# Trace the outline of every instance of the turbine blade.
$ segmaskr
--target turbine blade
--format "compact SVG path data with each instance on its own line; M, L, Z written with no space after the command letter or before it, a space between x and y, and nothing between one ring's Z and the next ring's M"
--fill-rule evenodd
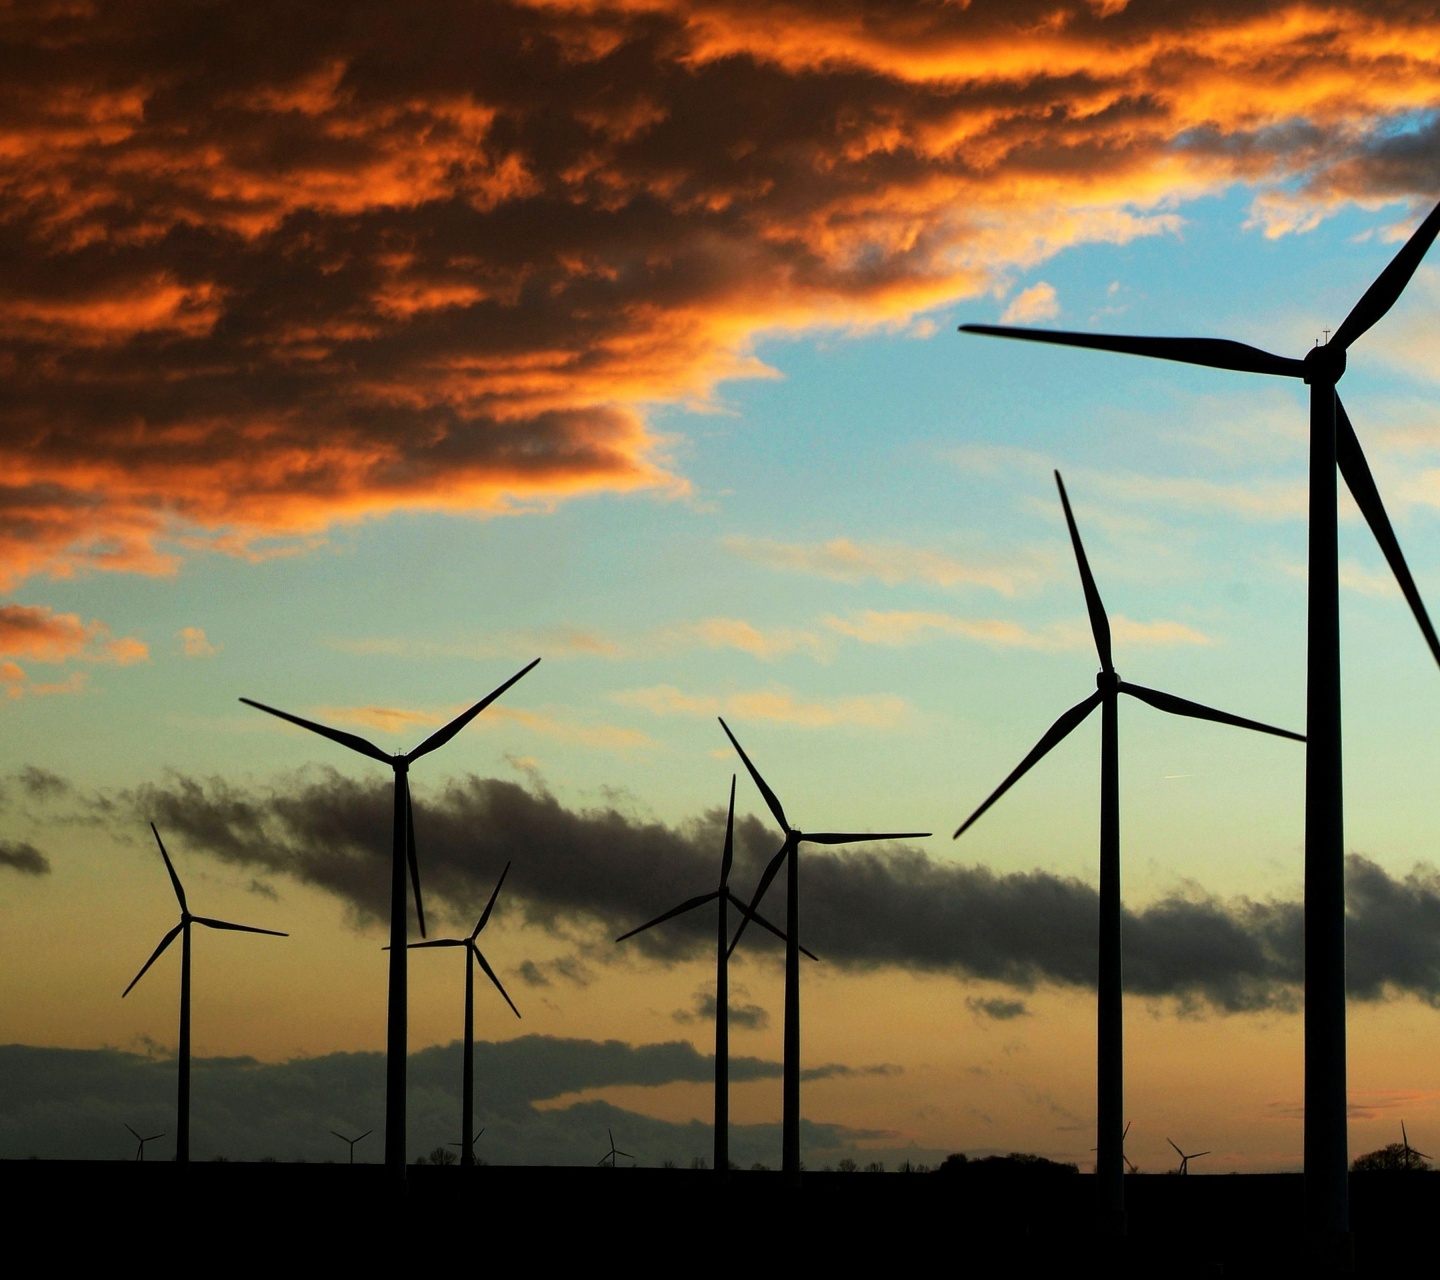
M773 880L783 862L785 857L794 848L788 835L779 851L773 857L765 869L749 904L742 908L742 919L726 953L727 958L732 955L748 923L765 892Z
M407 762L412 762L445 744L481 712L537 665L542 659L537 658L463 713L438 730L409 753L406 757Z
M728 894L729 900L739 909L750 917L756 923L771 933L783 942L788 942L787 934L757 912L750 911L748 907L732 894ZM798 948L801 953L813 960L818 962L820 958L801 944Z
M618 943L661 923L712 901L721 895L717 890L700 896L692 898L644 924L622 935L615 940Z
M1099 690L1060 716L1031 751L1001 784L965 821L956 831L953 838L957 838L967 829L1036 763L1080 724L1101 703L1102 695Z
M1352 309L1330 340L1346 349L1385 315L1402 293L1440 230L1440 205L1436 205Z
M960 325L961 332L1021 339L1038 342L1131 354L1229 370L1304 378L1303 361L1277 356L1246 344L1224 339L1157 337L1095 334L975 324Z
M922 833L914 832L892 833L805 833L800 837L803 841L817 844L832 845L885 840L927 837L934 833Z
M1060 473L1056 469L1054 473L1081 579L1093 635L1103 670L1108 673L1114 671L1112 655L1110 626L1078 530Z
M1122 681L1119 686L1120 691L1127 693L1163 711L1178 715L1211 721L1304 742L1305 735L1220 711L1177 696Z
M368 741L356 735L308 720L241 696L241 702L316 733L388 765L393 764L393 758Z
M179 903L183 913L187 912L188 908L183 887L154 824L153 821L150 825L157 842Z
M485 973L490 979L517 1017L521 1017L521 1015L486 959L477 947L470 943L470 948Z
M139 1141L144 1141L138 1133L127 1123L122 1122L127 1130Z
M1207 1150L1197 1153L1193 1153L1187 1156L1187 1159L1194 1158L1198 1158L1205 1155L1211 1154L1211 1151Z
M1128 1137L1128 1133L1131 1126L1132 1121L1127 1121L1122 1132L1122 1142Z
M721 717L719 721L724 731L742 760L757 786L771 811L784 832L788 833L791 828L779 800L761 776Z
M722 856L722 862L720 882L722 886L727 885L729 876L733 863L733 835L736 777L732 772L732 779L730 792L725 841Z
M423 939L426 935L426 931L413 820L413 809L407 771L404 776L403 783L405 794L406 826L406 854L415 901L419 930Z
M352 1140L337 1131L331 1130L332 1135L348 1143Z
M487 904L479 919L475 928L470 936L472 941L478 936L485 926L489 919L501 888L512 864L508 861Z
M369 1136L375 1131L371 1130L367 1131L358 1138L354 1139L354 1142L357 1143L367 1137Z
M1354 429L1337 395L1336 399L1337 459L1342 476L1371 529L1436 660L1440 664L1440 643L1392 528Z
M1183 1152L1174 1142L1167 1137L1167 1142L1176 1150L1177 1154L1181 1154L1182 1158L1186 1158Z
M142 968L122 994L122 999L129 993L149 969L180 933L184 927L183 922L173 927L163 938Z
M469 945L466 939L438 939L406 944L408 949L421 949L426 948L464 946ZM384 950L390 949L387 946Z
M288 933L239 924L206 917L191 916L193 922L217 929L248 932L273 936L289 936Z

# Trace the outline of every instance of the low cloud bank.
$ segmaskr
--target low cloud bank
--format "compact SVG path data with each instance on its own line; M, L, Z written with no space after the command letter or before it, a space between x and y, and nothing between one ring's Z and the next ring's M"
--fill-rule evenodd
M541 1108L535 1104L592 1088L712 1081L713 1061L683 1042L642 1045L529 1035L512 1041L476 1043L476 1125L485 1129L476 1153L497 1164L593 1165L607 1149L606 1129L644 1165L709 1157L713 1148L709 1124L659 1121L594 1099ZM330 1133L376 1132L355 1148L358 1162L383 1160L384 1060L380 1053L338 1053L271 1065L246 1057L193 1060L192 1157L198 1159L345 1160L347 1148ZM109 1049L86 1050L0 1045L0 1158L131 1158L136 1144L123 1126L166 1137L151 1146L148 1158L169 1159L174 1152L175 1060ZM411 1055L409 1077L409 1159L459 1139L461 1050L459 1041ZM815 1164L861 1154L855 1144L864 1141L868 1160L887 1134L807 1121L801 1128L807 1159ZM745 1166L758 1161L778 1166L780 1135L777 1125L731 1125L732 1158ZM731 1058L731 1081L777 1080L780 1064L756 1058ZM851 1074L858 1069L818 1068L812 1075ZM857 1072L888 1072L894 1068L860 1068Z
M471 775L417 797L417 831L427 900L464 920L479 910L506 861L514 861L503 905L532 925L571 939L612 937L716 884L724 820L719 808L673 828L608 807L569 809L551 795L502 780ZM805 942L831 964L862 969L890 966L997 982L1025 992L1043 984L1094 987L1097 907L1096 889L1081 880L1040 871L1008 874L936 859L913 847L891 845L858 852L804 851ZM123 809L157 822L175 845L249 871L289 876L332 892L349 905L358 921L380 920L385 910L391 795L387 780L356 781L316 768L280 778L265 788L174 774L164 783L98 803L111 820ZM1299 901L1173 895L1125 913L1125 982L1129 992L1227 1012L1296 1007L1303 975L1303 905ZM1353 999L1378 1000L1406 994L1440 1004L1440 875L1426 867L1395 877L1371 860L1353 853L1348 860L1349 987ZM593 947L586 960L639 955L665 964L701 957L713 944L713 916L702 908L615 948ZM734 885L745 893L779 843L778 834L751 816L737 821ZM778 920L783 912L783 883L776 884L766 912ZM773 951L773 941L755 931L746 947Z

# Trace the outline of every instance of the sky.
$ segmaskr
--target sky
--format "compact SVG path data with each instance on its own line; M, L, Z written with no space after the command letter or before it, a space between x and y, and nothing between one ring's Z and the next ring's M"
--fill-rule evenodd
M935 832L926 839L801 853L805 1092L807 1164L1025 1150L1086 1164L1093 1141L1098 718L1072 735L958 842L955 830L1061 712L1090 693L1097 664L1051 471L1062 471L1129 679L1290 729L1304 729L1306 406L1303 385L957 334L966 321L1234 338L1297 357L1337 325L1440 193L1440 18L1428 4L566 0L411 4L54 3L0 12L0 1043L0 1155L129 1155L122 1123L170 1128L179 957L167 954L123 1002L119 995L176 915L149 823L158 825L197 910L291 936L196 935L196 1156L326 1158L327 1130L378 1128L390 778L375 764L240 705L244 695L405 749L538 656L543 662L412 776L431 933L470 929L506 863L512 864L484 948L523 1017L479 991L477 1104L497 1161L593 1163L609 1127L645 1164L708 1154L712 921L694 917L617 947L614 936L715 883L736 735L802 828ZM1129 1157L1146 1170L1169 1168L1171 1137L1215 1173L1300 1167L1303 747L1126 704L1121 715ZM1440 872L1433 840L1440 676L1353 503L1341 501L1352 1154L1440 1130ZM1343 396L1423 595L1440 602L1440 261L1351 349ZM733 970L736 1151L778 1165L781 974L776 950L748 934ZM458 1135L459 962L444 951L411 962L412 1156ZM747 893L781 836L741 768L735 884Z

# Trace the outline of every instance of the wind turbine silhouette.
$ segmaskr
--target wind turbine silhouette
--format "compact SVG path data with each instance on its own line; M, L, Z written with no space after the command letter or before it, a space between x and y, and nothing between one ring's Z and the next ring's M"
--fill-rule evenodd
M1181 1162L1177 1172L1181 1175L1188 1175L1188 1160L1211 1154L1208 1150L1197 1153L1185 1154L1173 1141L1167 1138L1167 1141L1181 1158Z
M331 1134L349 1145L349 1164L353 1166L354 1160L354 1149L355 1145L366 1137L370 1136L373 1130L367 1131L355 1138L350 1138L342 1134L337 1131L331 1130Z
M289 936L285 933L194 915L189 912L185 892L156 828L152 822L151 827L171 881L181 912L180 922L166 933L152 954L122 994L123 1000L178 935L182 938L181 984L178 1059L177 1139L175 1159L177 1163L189 1163L191 1020L190 1016L191 974L191 925L199 924L213 929L248 932L273 936Z
M144 1162L144 1151L146 1143L165 1137L165 1133L143 1137L126 1122L124 1126L138 1142L135 1159L136 1162Z
M1427 1154L1412 1148L1408 1141L1408 1136L1402 1119L1402 1140L1404 1151L1405 1170L1410 1171L1418 1167L1424 1169L1418 1161L1427 1161L1431 1159Z
M1167 713L1212 721L1301 741L1304 736L1122 680L1114 668L1108 619L1086 556L1059 471L1055 476L1085 596L1092 632L1101 666L1094 693L1059 717L1025 758L955 832L957 839L1035 764L1083 722L1098 707L1102 708L1101 767L1099 924L1097 999L1097 1171L1102 1211L1108 1218L1107 1229L1124 1233L1123 1026L1122 996L1118 730L1118 694L1125 693Z
M719 887L712 892L689 899L665 913L617 938L616 942L622 942L661 923L714 901L718 902L715 1055L714 1141L714 1168L722 1178L728 1176L728 1056L729 1038L728 1005L729 906L733 905L749 918L784 941L786 935L764 918L753 912L730 890L728 881L733 861L733 838L735 778L732 774L725 840L722 855ZM811 959L817 958L802 946L800 951Z
M409 767L420 758L446 744L475 717L539 663L537 658L477 703L431 735L412 751L391 756L361 736L323 725L244 697L239 701L322 736L392 768L395 778L392 835L386 1070L385 1165L392 1181L403 1182L405 1175L407 1032L407 950L406 867L414 890L420 933L425 934L408 774Z
M1121 1139L1121 1157L1126 1167L1131 1174L1136 1174L1139 1170L1124 1152L1124 1143L1128 1136L1128 1132L1132 1122L1127 1121L1122 1132ZM1098 1152L1098 1146L1089 1149L1093 1152Z
M607 1128L607 1134L609 1138L610 1150L596 1165L601 1166L608 1166L612 1168L618 1167L616 1162L618 1156L623 1156L634 1161L635 1157L616 1148L613 1139L613 1132Z
M783 863L787 865L787 921L784 933L786 939L782 1153L782 1167L788 1183L797 1184L800 1176L800 1047L799 968L798 849L801 842L835 845L883 840L925 837L932 833L807 833L791 826L780 801L762 777L722 718L720 724L785 835L782 846L766 867L726 954L733 952L750 919Z
M1344 948L1345 921L1336 469L1337 465L1392 569L1438 664L1440 645L1403 556L1356 435L1335 389L1346 368L1347 349L1388 312L1405 288L1440 229L1440 205L1436 206L1358 301L1335 332L1300 359L1284 358L1233 340L1103 335L967 324L961 331L1132 354L1215 368L1303 379L1310 388L1309 504L1305 878L1305 1071L1304 1150L1306 1214L1312 1234L1332 1238L1343 1253L1349 1233Z
M465 1009L462 1078L462 1141L460 1145L462 1166L471 1167L474 1163L473 1143L478 1135L473 1133L473 1023L474 967L477 962L518 1018L520 1014L476 943L476 939L488 921L511 865L508 861L494 890L475 927L467 937L462 939L441 939L409 944L411 948L462 947L466 949Z
M447 1145L462 1148L462 1165L467 1163L473 1165L474 1161L473 1149L475 1144L485 1131L484 1126L464 1142L452 1142ZM463 1152L468 1152L470 1157L469 1162L463 1159Z

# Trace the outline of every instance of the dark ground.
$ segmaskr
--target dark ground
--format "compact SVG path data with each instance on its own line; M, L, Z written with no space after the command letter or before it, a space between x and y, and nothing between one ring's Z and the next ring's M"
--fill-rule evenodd
M507 1257L519 1263L527 1252L548 1267L564 1263L668 1271L694 1268L742 1272L752 1264L834 1268L1023 1275L1082 1271L1096 1263L1111 1274L1283 1276L1308 1272L1300 1175L1140 1175L1126 1178L1129 1236L1118 1249L1095 1238L1093 1177L1085 1175L807 1173L798 1192L787 1189L778 1173L735 1172L722 1185L709 1170L412 1166L403 1199L388 1193L380 1165L80 1162L0 1160L0 1203L11 1247L53 1246L57 1263L89 1256L118 1258L179 1243L193 1261L274 1262L329 1257L337 1265L379 1262L394 1250L396 1260L425 1270ZM1439 1255L1440 1175L1370 1174L1351 1177L1352 1222L1359 1273L1394 1276L1398 1267L1433 1268ZM724 1236L713 1233L718 1208Z

